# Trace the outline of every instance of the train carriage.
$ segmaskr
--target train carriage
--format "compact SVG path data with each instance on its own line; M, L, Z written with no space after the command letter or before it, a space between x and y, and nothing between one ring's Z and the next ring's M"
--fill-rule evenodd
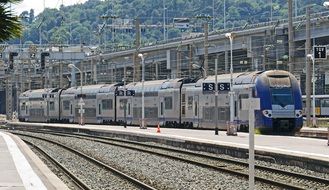
M158 94L159 100L158 120L160 123L160 125L164 125L168 127L181 127L181 94L181 86L183 82L183 79L171 79L163 82L160 87L159 92L159 96Z
M96 119L99 124L103 123L104 124L114 124L116 121L116 96L117 84L107 84L99 87L98 92L96 95L97 103Z
M62 91L60 99L60 108L61 108L59 112L60 116L60 122L67 123L72 123L74 122L75 114L75 109L74 109L76 105L75 97L76 95L77 87L72 87Z
M150 81L144 82L144 108L145 112L144 118L147 125L156 125L158 124L158 120L159 98L159 91L161 87L161 84L166 80L159 80L157 81ZM135 92L135 96L132 97L132 111L133 116L131 121L133 125L141 125L142 115L142 82L138 82L129 87L128 90L131 90Z
M63 90L63 89L56 88L54 89L49 89L44 96L45 97L46 97L47 110L46 109L47 121L50 122L58 122L60 119L60 111L59 111L61 108L59 103L60 101L60 97Z
M196 83L192 83L190 84L185 84L182 86L181 93L181 106L182 104L181 111L181 121L183 125L184 126L190 128L198 128L199 126L200 121L199 110L199 97L201 90L201 89L200 85L196 85ZM199 91L195 89L200 88Z
M316 95L314 96L315 100L315 116L317 117L328 118L329 116L329 95ZM303 95L302 98L304 111L303 112L304 116L306 116L306 112L305 107L306 109L306 95ZM311 100L311 109L312 107L313 95L310 96ZM310 115L313 116L313 109L310 110Z
M30 120L29 115L30 114L29 111L29 99L31 91L27 91L22 93L21 93L19 97L19 104L20 108L18 113L18 117L19 121L28 121Z
M97 94L99 94L99 91L102 86L105 86L102 84L100 85L93 85L83 86L82 90L82 92L80 88L76 88L74 92L75 93L74 100L74 122L76 123L80 123L80 111L81 107L80 105L82 99L83 107L82 105L83 111L83 123L98 123L96 115L96 105L98 108Z
M20 95L19 100L20 107L19 114L19 120L22 121L47 122L56 120L58 117L58 113L59 107L57 103L60 96L61 89L51 88L47 89L30 90L25 92Z
M209 91L203 89L203 84L215 84L215 76L208 76L207 78L203 78L197 81L194 85L190 84L184 84L182 88L182 97L185 97L185 103L187 107L185 117L182 114L182 118L184 118L184 122L192 122L191 126L201 128L214 128L216 124L215 105L215 89L213 85ZM229 101L228 90L224 91L219 91L218 96L217 102L218 118L218 125L220 129L225 129L230 118L229 111ZM217 80L218 83L229 83L229 75L218 75ZM234 79L237 74L234 74Z

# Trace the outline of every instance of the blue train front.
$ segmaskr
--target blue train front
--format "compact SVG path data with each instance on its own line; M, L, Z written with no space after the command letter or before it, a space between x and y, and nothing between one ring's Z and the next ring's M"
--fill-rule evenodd
M297 80L293 75L288 72L280 70L273 70L271 71L266 71L262 73L256 78L255 83L255 97L259 97L260 99L261 110L256 111L256 123L257 129L260 133L293 132L299 131L303 124L302 113L302 100L300 87Z

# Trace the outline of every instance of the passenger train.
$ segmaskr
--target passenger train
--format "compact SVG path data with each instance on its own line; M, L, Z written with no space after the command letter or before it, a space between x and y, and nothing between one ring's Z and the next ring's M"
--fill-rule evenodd
M140 125L142 116L142 82L136 82L125 85L121 83L93 85L63 89L54 88L48 89L29 90L21 94L19 98L19 120L31 122L55 122L78 123L80 119L80 98L84 103L84 111L83 118L85 123L96 124L117 124ZM302 98L299 85L295 77L288 72L280 70L270 70L239 73L233 73L233 86L232 91L234 92L235 122L239 129L248 128L248 110L242 110L242 100L251 97L260 98L260 110L255 111L255 128L260 133L266 133L286 131L291 132L298 131L302 126ZM195 80L187 79L174 79L150 81L144 82L145 116L145 121L148 126L154 126L159 125L167 127L192 128L201 128L214 129L216 120L215 111L215 92L213 86L215 82L215 76L208 77ZM226 84L227 88L220 88L218 95L218 127L225 130L230 119L229 90L230 74L217 75L218 84Z
M328 118L329 116L329 95L315 95L315 116L317 117ZM303 102L303 107L305 110L306 106L306 95L304 95L302 96ZM310 112L311 116L313 115L313 111L312 106L313 95L310 96L311 100L311 105L310 103L311 108ZM303 112L305 117L305 115L306 111L304 110Z

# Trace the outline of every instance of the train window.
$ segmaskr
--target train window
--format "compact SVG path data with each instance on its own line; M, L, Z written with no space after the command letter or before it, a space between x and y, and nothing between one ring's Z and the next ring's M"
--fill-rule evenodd
M55 110L55 103L51 101L50 103L49 101L49 109L51 110Z
M188 99L188 110L192 110L193 106L193 96L189 96Z
M160 108L161 106L160 111L161 112L160 115L163 115L164 110L163 109L163 102L161 102Z
M185 116L186 111L186 107L185 103L186 105L185 94L182 94L182 99L181 104L182 108L181 112L182 110L182 115Z
M239 97L239 103L240 111L242 108L242 99L248 99L249 98L249 94L240 94Z
M73 112L72 103L70 106L70 113L72 116Z
M316 99L315 101L315 105L316 107L320 107L321 103L321 100L320 99Z
M324 99L323 101L322 99L321 106L322 107L329 107L329 99Z
M237 101L234 101L234 117L238 116L237 115Z
M282 76L284 77L276 76L278 77L271 76L270 78L269 76L269 81L270 87L277 88L291 87L290 78L287 76Z
M21 106L21 109L22 111L25 110L26 106L25 108L26 103L24 101Z
M185 98L185 94L182 94L182 100L180 101L185 102L186 101Z
M103 114L101 112L101 104L98 105L98 110L99 114Z
M124 110L124 107L127 103L127 99L120 99L120 109L123 110Z
M172 97L165 97L164 99L165 105L165 109L172 109Z
M272 93L272 104L277 105L281 105L283 107L287 105L289 105L293 104L293 100L292 95L291 88L273 88L271 89Z
M198 116L198 106L197 101L195 101L195 105L194 114L196 116Z
M70 108L70 101L66 100L64 101L63 102L63 109L65 110L69 110Z
M130 105L132 104L128 103L128 115L132 114L131 113L130 108Z
M102 109L105 110L112 110L113 108L113 100L111 99L106 99L102 100Z

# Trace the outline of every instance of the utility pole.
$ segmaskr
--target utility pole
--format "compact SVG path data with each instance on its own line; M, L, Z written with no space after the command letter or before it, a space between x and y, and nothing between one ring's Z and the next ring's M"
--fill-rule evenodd
M206 78L207 77L208 67L208 45L209 47L208 40L208 22L205 22L204 25L204 35L205 33L204 48L205 52L204 53L204 67L205 71L204 72L204 76L202 77Z
M49 84L49 88L52 88L54 83L53 84L53 80L51 80L50 79L52 79L53 75L53 67L52 60L49 60L48 71L49 69ZM50 47L49 50L50 54L52 51L52 50ZM31 62L28 63L31 64ZM30 68L30 65L29 66ZM30 74L30 71L29 72Z
M28 62L28 90L31 90L31 85L32 81L31 74L31 59L29 59Z
M214 21L215 17L215 0L213 0L213 6L212 19L212 31L214 31L215 19Z
M197 19L201 19L204 20L203 26L204 28L204 37L205 35L204 44L204 62L203 69L204 67L203 77L205 78L207 76L208 68L208 45L209 47L208 40L208 22L211 18L211 16L207 15L197 15L196 17Z
M164 38L163 36L165 43L167 39L166 36L166 17L165 12L166 14L165 0L163 0L163 34Z
M136 50L134 53L133 57L135 58L133 58L134 64L134 68L133 81L140 81L140 68L139 70L140 65L138 60L138 56L140 48L140 36L141 38L140 29L140 22L139 18L136 18L135 22L136 34L136 38L135 42Z
M192 50L193 46L191 43L189 46L189 68L188 66L189 72L189 76L192 76L192 66L193 62L192 58L193 54Z
M159 70L159 62L156 62L155 65L155 75L156 75L155 79L158 80Z
M311 117L310 116L311 109L310 105L311 101L310 94L311 96L311 77L310 60L308 59L306 59L306 125L309 126L310 126L311 122L310 121ZM310 25L310 8L308 5L306 8L306 38L305 51L305 55L306 55L310 54L311 44Z
M226 39L224 43L225 51L225 74L229 73L228 58L228 50L227 52L228 46L227 48L228 45L226 41Z
M12 108L13 104L12 95L12 83L10 73L7 77L6 82L6 112L7 120L12 120L13 111Z
M224 0L223 5L223 15L224 25L224 29L226 29L226 0Z
M265 30L264 34L263 45L263 57L262 68L265 72L266 68L266 54L267 52L266 47L267 49L266 45L267 33Z
M59 65L60 69L59 73L60 77L59 75L60 83L59 88L63 88L63 64L61 60L60 59ZM59 52L63 52L63 46L60 46L59 48Z
M293 11L292 4L292 0L288 0L288 35L289 51L289 72L294 72L294 49L295 51L294 42L293 29L292 12ZM295 0L296 3L297 0Z
M176 78L180 78L181 76L181 46L180 44L177 48L177 63L176 74Z

